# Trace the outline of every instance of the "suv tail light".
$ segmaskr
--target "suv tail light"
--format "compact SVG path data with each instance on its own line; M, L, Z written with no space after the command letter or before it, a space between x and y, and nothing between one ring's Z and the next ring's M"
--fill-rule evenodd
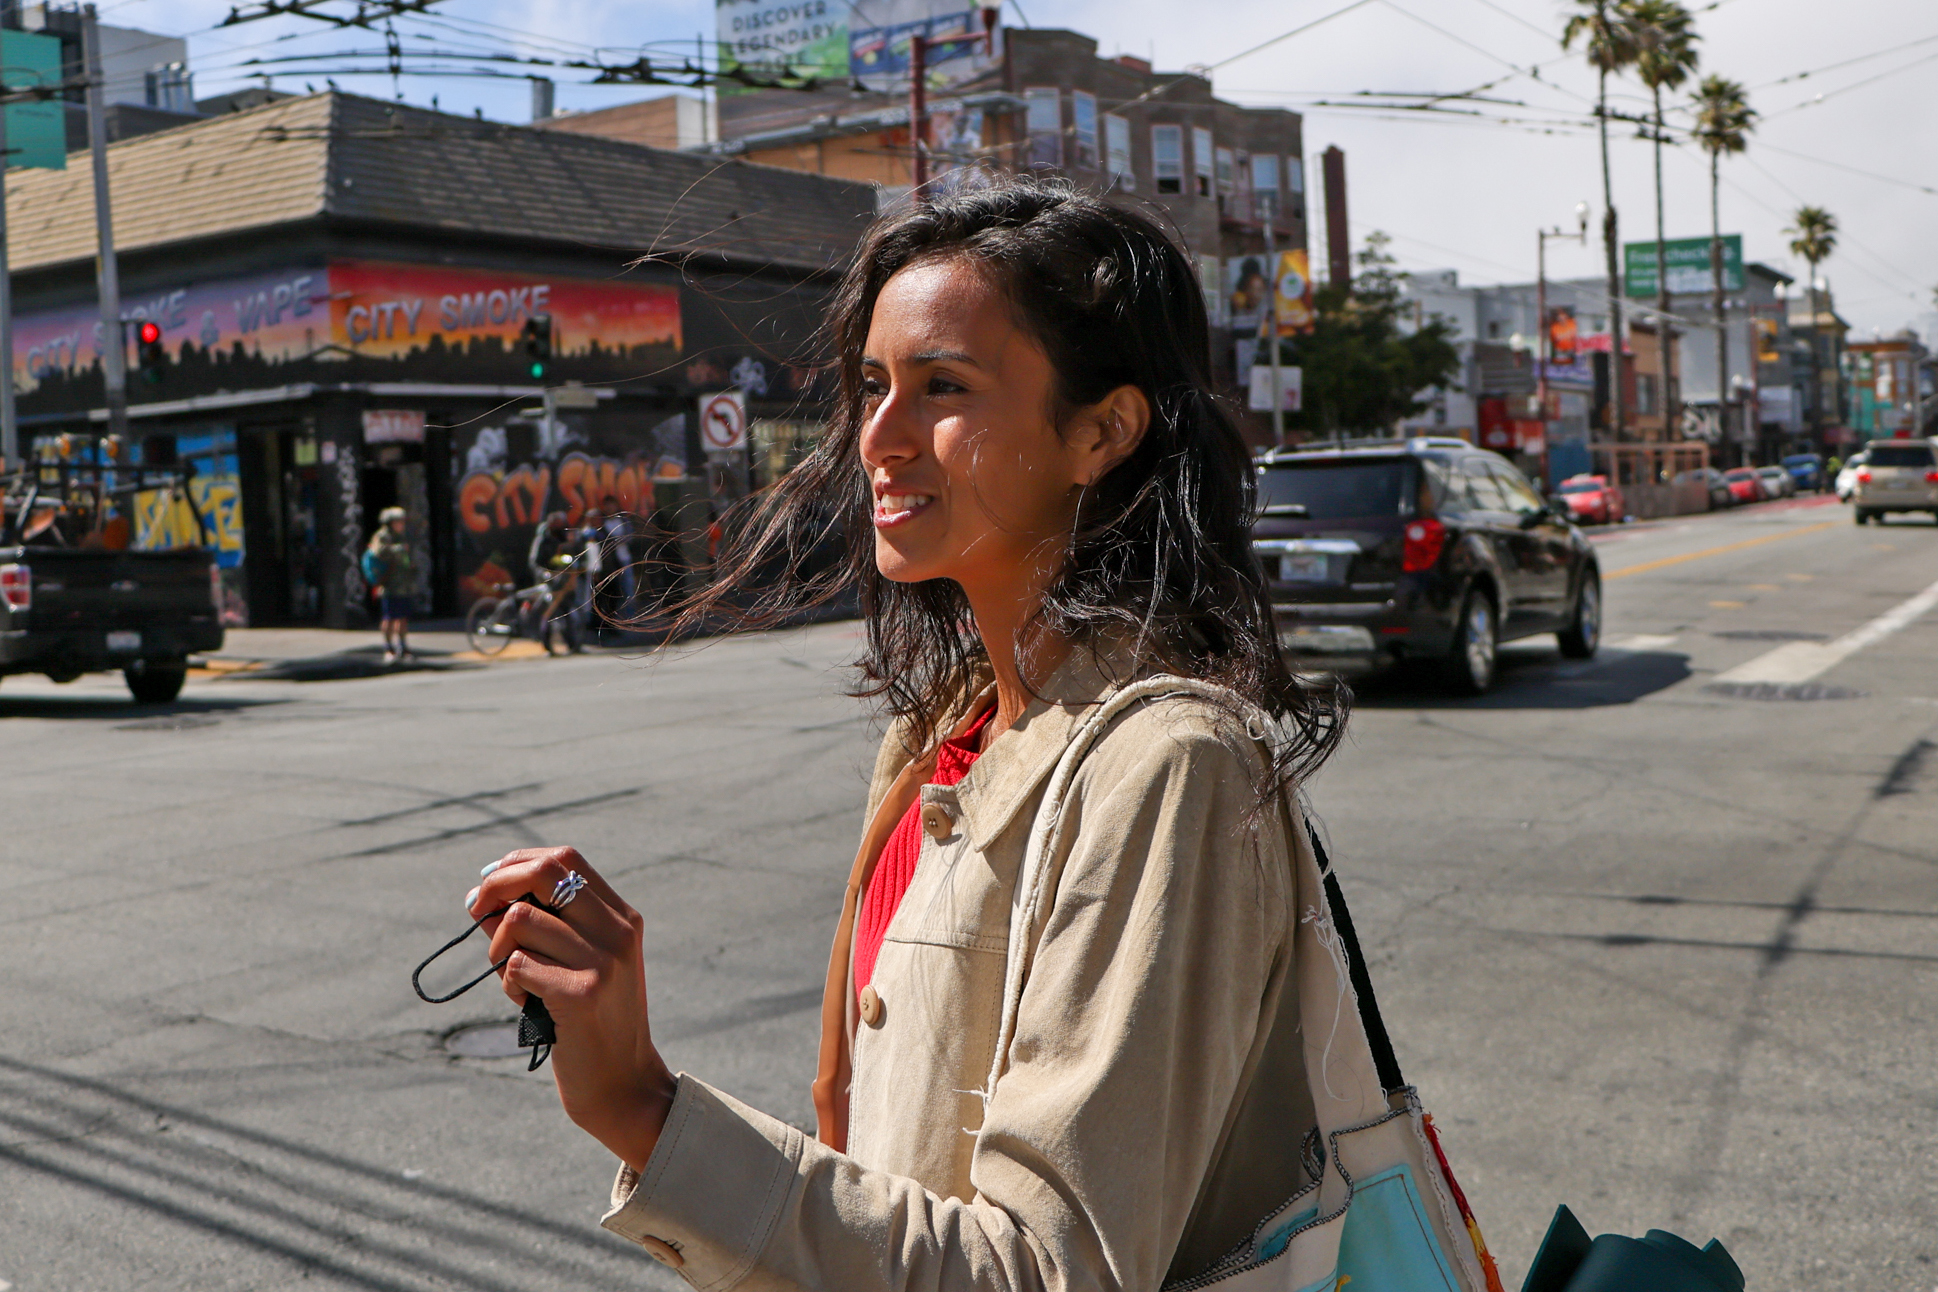
M1924 478L1927 483L1938 483L1938 469L1934 469L1926 472Z
M1870 483L1872 479L1872 473L1867 469L1861 469L1857 474L1856 478L1859 483Z
M1446 540L1446 527L1434 517L1424 517L1407 522L1404 532L1402 569L1406 572L1421 572L1431 569L1437 561Z
M32 582L30 566L23 564L8 564L0 567L0 598L10 610L26 610L32 607Z

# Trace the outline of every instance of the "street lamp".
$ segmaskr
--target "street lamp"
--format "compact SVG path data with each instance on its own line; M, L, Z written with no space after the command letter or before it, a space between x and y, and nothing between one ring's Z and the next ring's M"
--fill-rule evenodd
M1590 207L1584 200L1575 206L1578 228L1572 233L1559 228L1538 230L1537 322L1539 338L1537 345L1537 400L1543 425L1542 474L1545 482L1548 473L1547 427L1549 419L1548 367L1552 360L1552 330L1549 322L1546 298L1545 242L1552 238L1574 239L1586 246ZM1619 381L1619 365L1614 370Z

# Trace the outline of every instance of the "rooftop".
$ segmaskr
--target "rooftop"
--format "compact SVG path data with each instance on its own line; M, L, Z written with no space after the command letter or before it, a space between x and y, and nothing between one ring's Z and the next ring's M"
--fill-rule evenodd
M611 250L628 255L714 256L744 264L827 270L849 253L875 212L875 193L868 185L733 160L691 155L602 138L496 123L332 91L277 101L110 145L108 161L116 243L121 251L155 249L309 220L436 230L498 239ZM11 265L15 273L92 259L96 251L91 168L77 155L65 171L19 170L6 174Z

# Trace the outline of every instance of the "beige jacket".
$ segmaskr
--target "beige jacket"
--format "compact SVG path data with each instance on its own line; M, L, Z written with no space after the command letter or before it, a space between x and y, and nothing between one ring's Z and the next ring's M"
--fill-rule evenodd
M934 754L911 760L894 730L884 742L830 962L814 1139L684 1074L660 1142L642 1175L622 1168L604 1226L638 1242L700 1289L1154 1289L1206 1269L1311 1179L1301 1149L1314 1123L1290 974L1294 911L1291 847L1285 814L1253 810L1260 753L1236 719L1191 696L1158 697L1119 716L1085 758L1063 807L1066 828L1049 862L1049 900L1021 998L1004 1076L985 1097L1000 1012L1013 890L1046 781L1087 709L1112 686L1081 652L955 787L928 785ZM925 832L911 885L887 931L864 1010L852 990L852 935L858 899L887 835L919 795Z

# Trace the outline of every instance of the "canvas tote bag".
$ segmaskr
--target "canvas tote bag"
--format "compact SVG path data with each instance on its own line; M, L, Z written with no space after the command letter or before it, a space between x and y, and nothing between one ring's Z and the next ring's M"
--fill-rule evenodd
M1308 1082L1319 1125L1303 1157L1320 1162L1319 1178L1258 1222L1249 1240L1207 1271L1167 1287L1168 1292L1214 1287L1227 1292L1502 1292L1497 1272L1413 1088L1401 1078L1339 888L1317 836L1291 805L1285 804L1286 829L1304 828L1313 848L1296 860L1294 967ZM1255 738L1267 731L1265 716L1235 694L1201 681L1165 676L1135 682L1112 692L1080 726L1055 769L1034 824L1012 903L1004 998L994 1059L984 1091L994 1092L1005 1067L1030 961L1053 895L1048 860L1056 855L1062 808L1084 755L1114 719L1136 702L1186 693L1256 714Z

